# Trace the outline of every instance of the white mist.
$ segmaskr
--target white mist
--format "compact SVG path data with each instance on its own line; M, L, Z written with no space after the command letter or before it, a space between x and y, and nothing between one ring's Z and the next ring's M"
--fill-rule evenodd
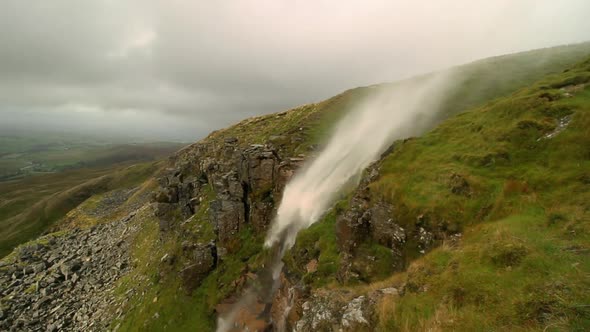
M342 188L380 155L394 140L404 138L419 133L430 125L448 87L450 73L440 73L414 82L385 87L374 87L375 91L358 107L345 116L337 126L324 150L290 181L286 187L274 222L266 238L265 245L270 247L281 241L282 253L293 246L298 232L308 227L318 220L334 202Z
M267 235L265 246L278 248L277 254L267 267L267 272L272 274L273 283L270 292L274 294L280 285L280 275L283 266L282 257L294 244L298 233L318 221L335 200L345 185L354 179L390 145L394 140L404 138L421 133L430 126L449 87L450 73L446 72L399 84L375 87L368 97L344 117L337 125L325 148L290 181L286 187L274 222ZM255 291L251 288L246 291L242 297L225 316L218 319L217 332L226 332L235 328L234 321L239 311L250 306L257 298ZM277 327L284 326L284 322L280 322Z

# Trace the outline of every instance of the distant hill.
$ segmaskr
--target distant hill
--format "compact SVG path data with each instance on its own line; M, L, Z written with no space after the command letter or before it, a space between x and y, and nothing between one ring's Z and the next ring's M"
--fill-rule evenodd
M32 132L1 132L0 137L0 181L20 178L34 174L56 172L71 169L99 166L107 166L117 162L140 161L147 161L162 158L181 148L184 144L169 142L140 142L131 144L127 142L94 137L88 137L75 134Z

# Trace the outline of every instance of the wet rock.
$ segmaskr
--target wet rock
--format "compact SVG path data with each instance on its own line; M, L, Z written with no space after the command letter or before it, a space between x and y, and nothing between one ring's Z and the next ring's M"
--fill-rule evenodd
M183 283L183 287L189 292L199 286L203 280L216 266L216 249L214 245L210 244L198 244L191 249L189 253L191 264L187 266L181 271L181 275Z
M210 219L214 225L220 241L223 245L230 243L232 239L234 239L240 228L245 222L245 206L243 202L234 200L223 199L221 200L217 200L211 203L210 212Z
M341 310L343 314L340 323L343 328L347 330L357 331L361 328L369 326L370 313L368 312L371 307L366 303L367 301L365 296L359 296L348 303L347 305L343 306Z
M250 206L250 221L256 232L261 233L265 232L272 221L272 217L274 213L274 200L271 192L266 193L267 197L262 198L263 201L259 201L253 202Z

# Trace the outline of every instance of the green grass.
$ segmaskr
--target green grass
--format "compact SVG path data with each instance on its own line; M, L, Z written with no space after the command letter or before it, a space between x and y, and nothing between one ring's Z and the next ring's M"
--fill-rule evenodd
M398 301L390 317L382 317L382 326L395 327L390 330L422 330L436 326L440 328L454 330L535 330L549 326L549 331L568 330L586 330L590 321L589 301L587 272L590 267L588 260L571 249L575 242L588 243L579 238L575 241L565 238L566 227L546 228L546 217L541 210L532 210L525 214L516 215L480 226L472 228L465 234L462 245L458 248L440 247L411 266L407 274L407 293Z
M333 209L319 221L298 234L296 243L284 258L284 260L290 273L297 273L308 284L318 287L336 282L336 273L339 267L340 261L335 228L337 209ZM317 263L317 270L308 272L306 267L314 259ZM344 204L344 201L339 204Z
M571 84L589 83L590 59L566 72L550 76L527 88L475 110L449 119L424 136L406 142L384 160L381 166L381 177L371 185L373 194L396 205L396 220L410 231L415 228L416 215L426 215L430 228L444 228L450 223L465 234L459 247L443 245L423 258L416 260L402 276L406 283L406 294L387 308L381 318L381 329L407 331L435 329L452 330L505 330L524 331L546 329L550 331L590 329L590 280L590 260L586 258L590 243L590 191L587 187L590 161L590 84L568 97L559 88ZM470 183L471 195L454 194L449 180L452 174L459 174ZM559 120L571 115L571 122L566 129L549 139L542 138L555 129ZM546 93L562 97L557 100L547 100Z
M524 89L508 98L503 99L471 112L465 113L446 121L423 137L406 142L384 160L381 165L382 175L378 181L372 184L374 191L397 204L401 202L411 210L420 210L437 214L444 219L464 225L474 222L473 217L486 208L490 208L487 218L498 218L518 208L520 194L524 194L534 200L554 201L559 202L574 200L573 204L583 204L582 200L567 196L571 192L584 192L585 186L581 181L571 181L583 175L589 164L587 127L590 122L587 89L573 97L551 102L539 97L545 82L540 82L536 88ZM455 195L450 190L450 176L457 173L467 180L473 192L473 196ZM541 138L553 130L566 109L573 120L565 131L550 139ZM412 217L401 218L405 226L413 226ZM574 74L553 76L547 82L556 81ZM522 126L527 122L539 123L538 127Z

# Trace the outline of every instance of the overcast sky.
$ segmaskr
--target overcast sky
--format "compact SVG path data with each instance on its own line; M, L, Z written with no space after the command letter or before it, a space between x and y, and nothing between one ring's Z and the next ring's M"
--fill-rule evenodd
M130 135L154 138L192 140L248 116L283 110L300 104L322 100L348 88L398 79L493 55L590 40L590 1L520 0L379 1L303 0L152 1L148 0L61 0L41 1L1 0L0 5L0 128L41 128L74 129L107 133L122 132Z

